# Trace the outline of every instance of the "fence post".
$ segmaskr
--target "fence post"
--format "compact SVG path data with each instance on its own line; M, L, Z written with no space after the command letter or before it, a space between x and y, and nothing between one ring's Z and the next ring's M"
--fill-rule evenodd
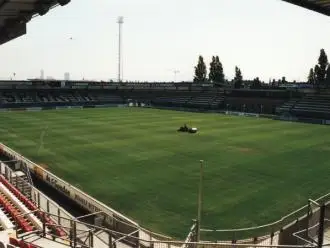
M236 233L234 230L232 238L232 243L235 244L236 244Z
M77 239L76 226L76 222L74 219L73 224L73 248L76 248L77 243Z
M69 233L70 247L74 246L73 245L73 236L74 238L73 231L73 220L70 220L70 229Z
M90 229L89 231L89 237L90 235L89 240L89 246L93 248L94 246L93 237L93 233Z
M3 167L5 168L5 175L4 175L7 180L8 180L8 170L7 166Z
M46 205L47 213L50 213L49 200L47 199L46 203L47 207Z
M61 213L60 208L57 209L58 219L58 225L61 225Z
M270 246L271 245L273 244L274 233L272 229L271 234Z
M318 247L321 248L323 246L324 232L324 225L325 215L325 211L326 207L325 204L322 204L321 208L320 206L320 215L319 224L318 241Z
M109 230L108 234L109 244L109 248L113 248L112 238L112 234Z
M38 207L40 210L40 193L38 190L37 195L37 201Z
M43 233L43 237L47 236L46 235L46 231L45 218L45 214L46 213L42 212L42 219Z
M137 235L137 248L141 247L140 246L140 237L139 233L140 235L140 230L138 230Z

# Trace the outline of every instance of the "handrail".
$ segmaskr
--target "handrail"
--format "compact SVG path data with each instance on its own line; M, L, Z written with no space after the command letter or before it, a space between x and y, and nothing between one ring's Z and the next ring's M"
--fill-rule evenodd
M127 239L125 238L130 238L133 243L132 244L136 241L137 243L142 242L148 244L150 244L150 247L155 247L155 245L160 244L167 245L167 247L171 247L171 245L178 248L183 247L196 247L200 246L207 245L214 248L219 247L227 247L232 245L225 242L207 242L203 241L199 242L192 242L172 240L165 241L155 240L148 240L135 236L131 236L138 231L136 231L128 235L124 233L117 232L112 230L100 227L96 227L101 231L109 235L117 235L122 236L111 242L114 244L121 241ZM235 243L233 247L249 248L247 247L262 248L303 248L307 246L303 245L266 245L262 244L240 243ZM51 233L46 233L52 236L57 237L63 240L73 241L63 237L59 237ZM48 227L50 226L61 227L61 225L43 223ZM105 244L108 243L93 233L90 234L99 239ZM87 224L87 227L91 230L97 226ZM77 227L77 224L81 223L86 225L86 223L81 222L73 219ZM74 236L77 241L81 239L74 235ZM51 216L57 216L52 214L48 214ZM59 217L62 219L68 219L63 217ZM66 229L73 230L70 227ZM31 214L32 212L24 214ZM311 247L317 247L315 246L308 246ZM40 212L46 212L40 210ZM76 232L80 230L76 230Z
M29 182L31 186L35 186L33 184L33 182L30 171L28 168L27 164L23 163L23 167L25 171L24 171L27 176Z
M279 224L290 217L296 214L304 209L309 207L309 205L307 204L302 207L284 216L278 220L270 223L258 226L250 227L246 228L230 229L201 229L201 231L206 232L237 232L246 231L257 230L262 228L274 226L274 225ZM330 193L328 193L320 197L313 201L316 202L322 200L323 200L327 197L330 196ZM304 215L300 216L301 217Z
M132 235L138 233L139 231L140 230L136 230L119 238L113 241L113 243L116 243L129 237L132 237Z

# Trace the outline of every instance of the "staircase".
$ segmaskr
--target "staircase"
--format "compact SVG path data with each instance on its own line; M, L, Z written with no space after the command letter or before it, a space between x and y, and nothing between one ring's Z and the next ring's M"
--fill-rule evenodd
M24 195L29 199L33 199L31 197L31 192L32 188L30 182L27 175L21 171L15 171L12 176L12 179L11 183Z
M284 103L279 107L277 107L276 111L278 112L276 113L281 113L290 112L292 110L299 100L300 99L292 99Z

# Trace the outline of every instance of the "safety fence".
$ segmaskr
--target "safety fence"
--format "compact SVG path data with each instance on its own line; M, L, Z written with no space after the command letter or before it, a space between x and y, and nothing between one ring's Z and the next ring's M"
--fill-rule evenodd
M243 243L268 245L289 244L298 244L308 236L310 240L313 236L314 243L319 243L316 239L319 233L330 227L330 223L326 220L330 219L330 211L327 210L330 206L330 193L328 193L315 200L309 200L306 205L294 211L274 222L264 225L249 228L233 229L218 229L214 230L210 229L201 229L203 240L208 240L208 237L216 237L216 240L228 240L227 242L232 244ZM326 210L323 217L321 215L322 205ZM298 238L299 234L304 234L300 236L305 238Z
M25 174L20 174L18 173L12 169L6 164L0 161L0 174L2 175L13 185L26 196L31 200L31 191L33 186L31 185L29 176ZM17 161L12 160L11 163L15 163L14 166L18 169L22 170L22 164L18 163L15 162ZM23 176L26 176L26 180L25 180Z
M53 219L60 218L62 222L66 221L70 221L70 226L65 227L58 225L50 224L43 222L43 227L41 231L28 234L30 238L33 235L41 236L57 242L65 244L73 248L83 247L88 248L94 247L97 248L125 248L129 247L138 248L184 248L182 247L191 248L276 248L302 248L307 246L305 245L277 245L236 243L236 244L221 242L198 242L176 241L168 241L150 240L144 239L138 235L138 231L127 234L120 233L115 231L98 226L84 223L77 220L76 219L72 220L46 213L43 213L53 218ZM53 226L65 229L68 235L64 237L60 237L49 231ZM308 247L317 247L313 244L309 244ZM20 238L25 238L21 236Z

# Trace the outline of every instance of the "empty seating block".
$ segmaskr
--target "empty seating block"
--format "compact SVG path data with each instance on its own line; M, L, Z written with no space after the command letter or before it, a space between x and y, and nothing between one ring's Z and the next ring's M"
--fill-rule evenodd
M9 190L10 191L24 204L23 209L26 207L26 212L30 211L34 211L38 210L37 206L30 200L19 191L12 185L2 176L0 176L0 182L7 186ZM66 232L62 229L60 227L54 226L57 224L48 216L47 216L41 212L36 212L37 217L40 219L45 223L49 225L48 228L52 230L57 236L61 237L66 236ZM34 215L30 215L32 219L33 222L37 225L39 229L42 229L42 224ZM1 184L0 187L1 189Z

